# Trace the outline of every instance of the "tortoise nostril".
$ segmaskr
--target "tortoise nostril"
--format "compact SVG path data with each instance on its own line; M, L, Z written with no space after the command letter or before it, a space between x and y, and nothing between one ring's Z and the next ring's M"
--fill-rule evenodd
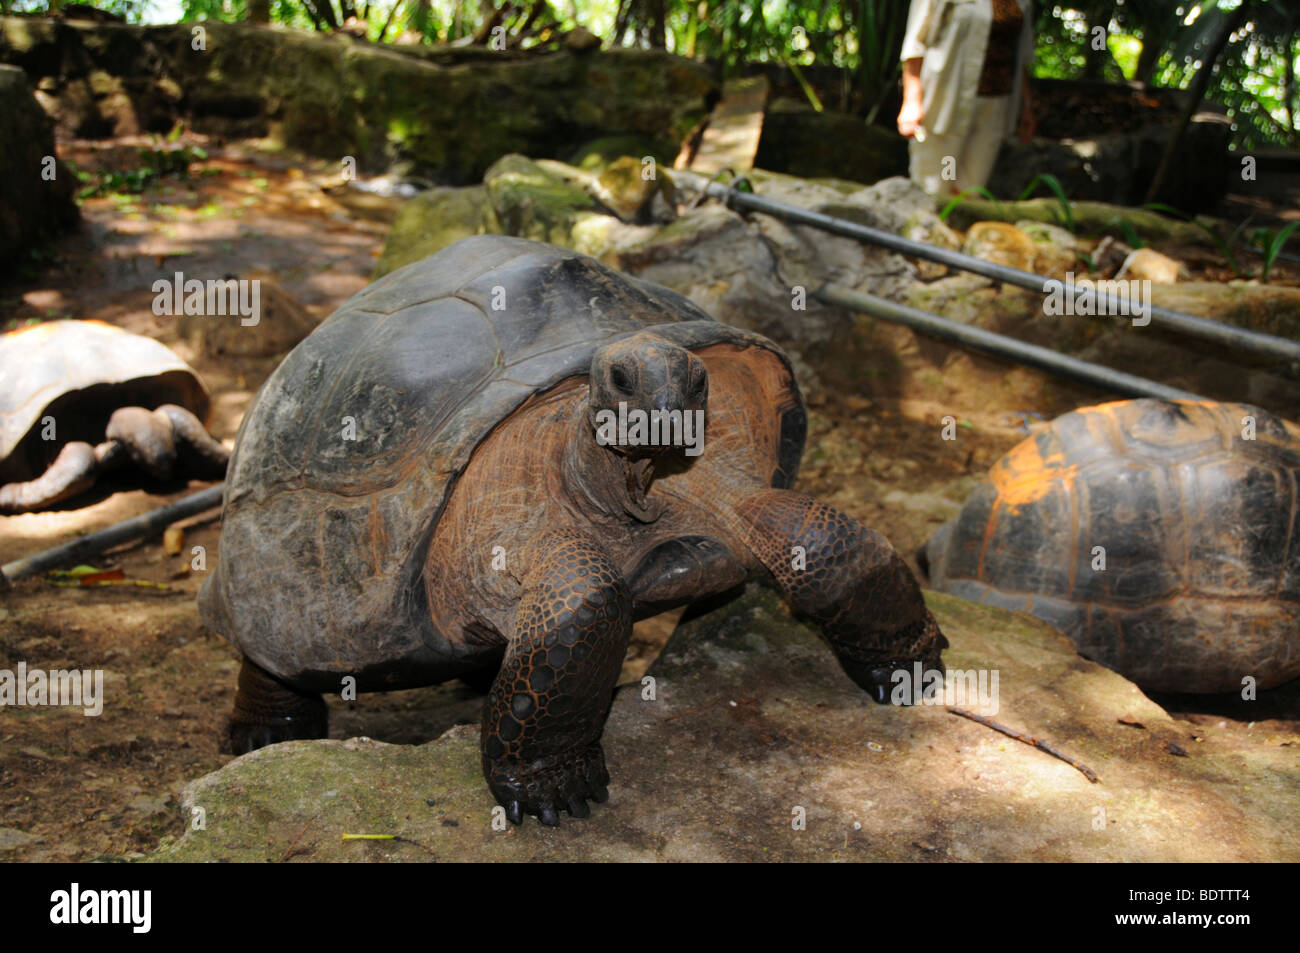
M681 396L675 388L670 388L656 393L652 405L653 410L665 411L684 410L684 402Z

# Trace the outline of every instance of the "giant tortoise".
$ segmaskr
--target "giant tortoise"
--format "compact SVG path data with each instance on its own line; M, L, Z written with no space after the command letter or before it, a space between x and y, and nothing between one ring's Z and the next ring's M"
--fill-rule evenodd
M101 473L129 460L158 481L182 475L203 479L222 479L229 452L205 431L201 418L207 416L210 398L196 373L169 349L152 339L92 320L59 320L0 335L0 513L17 513L43 509L87 491Z
M918 662L937 669L946 641L925 606L917 582L883 536L791 488L805 439L806 413L788 359L770 340L717 322L676 292L623 276L582 254L516 238L478 235L391 273L354 296L296 348L260 390L238 433L225 492L220 561L199 595L203 622L235 643L245 656L227 740L233 752L327 733L324 692L397 690L461 677L490 684L482 718L481 763L491 792L516 824L526 812L553 826L563 810L578 818L607 796L608 777L599 740L635 619L730 591L752 575L773 576L794 609L819 624L847 674L880 702L889 698L892 672ZM707 415L702 453L675 431L653 444L635 423L695 414Z
M922 561L935 588L976 601L1031 613L1060 628L1084 654L1152 690L1207 693L1240 690L1245 683L1266 689L1300 675L1300 429L1261 409L1241 404L1140 399L1083 408L1060 417L1000 459L954 520L940 528L924 549Z

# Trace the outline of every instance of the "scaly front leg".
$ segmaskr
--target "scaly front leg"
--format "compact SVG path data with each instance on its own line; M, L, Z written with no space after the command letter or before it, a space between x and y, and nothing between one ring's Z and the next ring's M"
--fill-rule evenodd
M632 630L632 598L618 568L598 544L574 532L550 536L531 548L533 562L524 579L514 634L485 706L482 731L483 771L493 794L515 824L526 813L536 815L544 825L556 826L562 809L579 818L589 815L586 799L605 802L609 779L599 741Z
M817 622L832 646L844 671L879 703L889 700L893 673L920 660L925 668L943 670L940 653L948 644L925 605L916 580L886 538L826 504L789 490L765 490L745 500L736 510L746 527L746 542L754 556L772 573L793 609Z

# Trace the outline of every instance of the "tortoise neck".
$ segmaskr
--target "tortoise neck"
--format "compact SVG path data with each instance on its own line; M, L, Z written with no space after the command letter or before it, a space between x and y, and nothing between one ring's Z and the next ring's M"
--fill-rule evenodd
M581 512L610 519L624 520L629 516L641 523L653 522L660 517L663 508L661 501L648 499L654 476L653 458L630 460L612 448L599 444L584 409L573 423L573 431L568 443L562 467L564 489Z

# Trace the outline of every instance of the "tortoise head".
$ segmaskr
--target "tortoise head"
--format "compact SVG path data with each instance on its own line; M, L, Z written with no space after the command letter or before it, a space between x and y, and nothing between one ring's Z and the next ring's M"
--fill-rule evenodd
M708 395L708 374L703 360L688 350L652 332L638 333L600 346L593 356L589 379L590 390L588 416L600 442L618 452L631 457L648 456L685 444L688 455L692 455L691 443L701 438ZM638 440L635 428L638 419L653 427L659 421L676 426L672 439ZM619 426L619 439L609 439L611 425Z

